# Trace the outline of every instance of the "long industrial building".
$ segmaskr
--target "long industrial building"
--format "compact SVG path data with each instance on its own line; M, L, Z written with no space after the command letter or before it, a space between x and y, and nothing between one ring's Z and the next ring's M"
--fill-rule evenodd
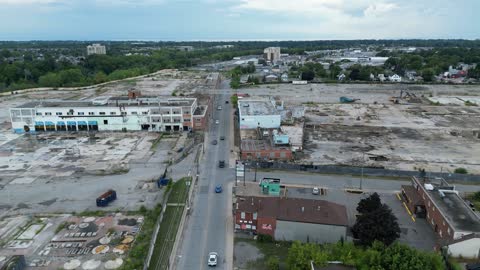
M139 93L131 92L128 97L99 97L91 101L36 101L27 103L15 108L10 109L12 128L15 133L22 133L27 132L31 133L57 131L140 131L140 130L161 132L202 130L206 125L207 118L206 113L209 106L198 106L196 98L183 98L140 96Z

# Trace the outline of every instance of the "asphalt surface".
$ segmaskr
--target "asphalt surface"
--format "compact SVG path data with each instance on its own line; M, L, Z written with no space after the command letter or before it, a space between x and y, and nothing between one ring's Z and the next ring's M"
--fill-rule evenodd
M209 124L204 156L200 162L200 173L199 180L195 188L193 202L176 258L176 269L208 269L207 258L209 252L217 252L219 256L217 269L230 269L232 264L233 247L229 247L230 239L233 246L233 233L230 236L231 218L231 191L230 187L234 180L234 170L230 168L229 160L230 152L230 140L234 140L230 130L233 111L230 103L226 105L225 101L230 100L230 94L228 82L226 81L221 84L220 89L215 90L212 112L213 116ZM223 185L223 193L214 193L216 184ZM225 168L218 168L219 160L225 160ZM212 145L212 140L217 140L218 144ZM219 140L220 136L225 136L225 140ZM221 110L216 109L220 104ZM219 124L214 123L219 119Z

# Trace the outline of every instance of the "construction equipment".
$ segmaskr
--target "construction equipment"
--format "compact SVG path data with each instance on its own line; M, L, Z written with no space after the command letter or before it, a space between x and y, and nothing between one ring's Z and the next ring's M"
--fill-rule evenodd
M341 98L340 96L340 102L343 103L352 103L361 99L356 99L342 96Z

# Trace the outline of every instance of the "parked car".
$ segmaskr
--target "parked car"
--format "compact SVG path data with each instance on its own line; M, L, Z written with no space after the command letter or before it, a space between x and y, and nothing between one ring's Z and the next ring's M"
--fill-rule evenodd
M217 145L218 141L217 143L217 140L213 140L212 143L212 145Z
M215 124L219 124L219 120L215 120Z
M220 136L220 140L224 140L226 138L224 136Z
M220 160L219 163L219 168L224 168L225 166L225 161L224 160Z
M215 189L215 193L220 193L224 190L223 189L221 184L217 185L216 185Z
M319 195L320 193L320 189L318 187L314 187L312 191L312 194L315 195Z
M217 264L218 257L218 253L214 252L210 252L208 258L208 266L216 266Z
M218 106L217 109L218 110L222 110L222 106Z

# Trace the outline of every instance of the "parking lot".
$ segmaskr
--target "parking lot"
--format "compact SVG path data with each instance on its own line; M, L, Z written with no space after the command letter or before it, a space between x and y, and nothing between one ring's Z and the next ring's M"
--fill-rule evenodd
M393 213L397 218L401 231L401 235L399 241L407 244L419 249L426 250L431 250L435 247L436 237L432 229L424 219L417 219L413 220L404 207L402 203L397 196L395 192L386 192L384 191L379 193L381 200L391 208ZM346 206L349 226L355 225L356 208L360 200L369 196L371 193L358 194L347 192L342 189L325 189L322 196L322 192L318 195L312 194L312 188L308 187L300 188L293 187L291 188L287 188L287 196L289 197L325 200L341 204Z

